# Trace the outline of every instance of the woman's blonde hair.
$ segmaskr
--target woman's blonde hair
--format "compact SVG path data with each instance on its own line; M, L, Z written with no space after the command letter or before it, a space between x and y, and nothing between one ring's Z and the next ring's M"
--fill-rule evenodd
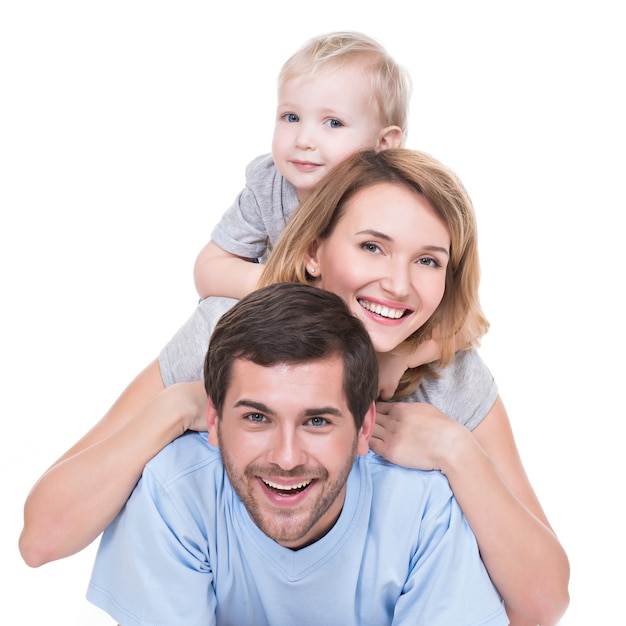
M442 300L428 322L403 342L399 348L411 352L421 342L431 338L435 327L442 352L439 364L442 368L452 360L456 347L456 335L463 329L462 335L467 347L477 344L489 327L480 305L478 292L480 277L476 221L472 203L464 187L453 172L434 158L424 153L403 148L397 148L378 152L371 150L356 153L334 168L301 204L292 215L264 269L259 286L283 282L307 283L313 280L305 268L306 257L312 243L329 237L343 214L345 204L360 190L381 183L404 185L422 195L428 200L448 229L451 241L450 258L446 271L445 290ZM394 397L402 397L412 392L418 386L424 374L437 375L429 366L407 370Z
M373 38L355 31L338 31L320 35L309 40L284 63L278 77L279 88L289 80L299 77L312 78L322 73L357 63L371 83L372 105L376 108L381 120L381 127L398 126L402 131L402 141L407 140L409 107L412 86L408 72L394 60L380 43Z

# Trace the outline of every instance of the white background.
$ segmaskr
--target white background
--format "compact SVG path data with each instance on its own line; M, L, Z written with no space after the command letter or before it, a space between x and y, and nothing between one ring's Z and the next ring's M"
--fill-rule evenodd
M214 224L242 186L246 162L270 149L275 99L275 79L282 62L309 37L330 30L353 28L377 37L412 74L414 89L408 146L428 151L455 169L471 193L478 214L483 275L481 296L492 327L482 349L508 408L525 465L547 513L570 556L572 603L562 624L572 626L622 623L624 540L623 510L624 330L622 261L625 169L624 28L617 1L409 2L354 0L309 3L164 1L7 1L0 10L0 101L1 409L4 427L0 452L4 521L0 557L4 573L2 622L55 625L108 623L83 601L96 544L76 556L32 570L22 562L17 549L24 500L32 484L55 459L88 429L190 314L196 304L191 265Z

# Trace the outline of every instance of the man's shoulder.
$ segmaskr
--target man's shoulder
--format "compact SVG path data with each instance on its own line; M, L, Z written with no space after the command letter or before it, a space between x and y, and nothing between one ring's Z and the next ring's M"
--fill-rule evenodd
M162 486L170 487L182 479L189 479L198 474L202 475L201 480L205 480L208 472L222 471L221 456L218 449L208 443L208 433L188 431L163 448L157 455L150 460L146 466L146 471L154 476Z
M403 467L390 462L381 456L370 451L363 458L363 462L371 477L374 499L383 498L383 499L398 498L398 504L406 500L415 502L416 506L423 507L427 501L432 505L434 501L439 501L442 505L454 497L448 481L440 471L433 470L427 471ZM410 498L406 495L410 493Z

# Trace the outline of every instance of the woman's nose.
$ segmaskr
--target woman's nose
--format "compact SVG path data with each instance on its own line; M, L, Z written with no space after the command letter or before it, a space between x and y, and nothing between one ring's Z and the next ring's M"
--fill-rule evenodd
M400 262L396 263L390 262L385 276L381 281L383 289L396 298L402 298L409 295L411 282L410 277L410 272L405 263Z

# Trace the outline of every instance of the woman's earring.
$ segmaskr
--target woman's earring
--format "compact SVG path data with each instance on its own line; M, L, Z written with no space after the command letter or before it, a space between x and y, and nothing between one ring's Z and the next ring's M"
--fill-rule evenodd
M316 270L313 266L309 271L310 274L315 274Z

